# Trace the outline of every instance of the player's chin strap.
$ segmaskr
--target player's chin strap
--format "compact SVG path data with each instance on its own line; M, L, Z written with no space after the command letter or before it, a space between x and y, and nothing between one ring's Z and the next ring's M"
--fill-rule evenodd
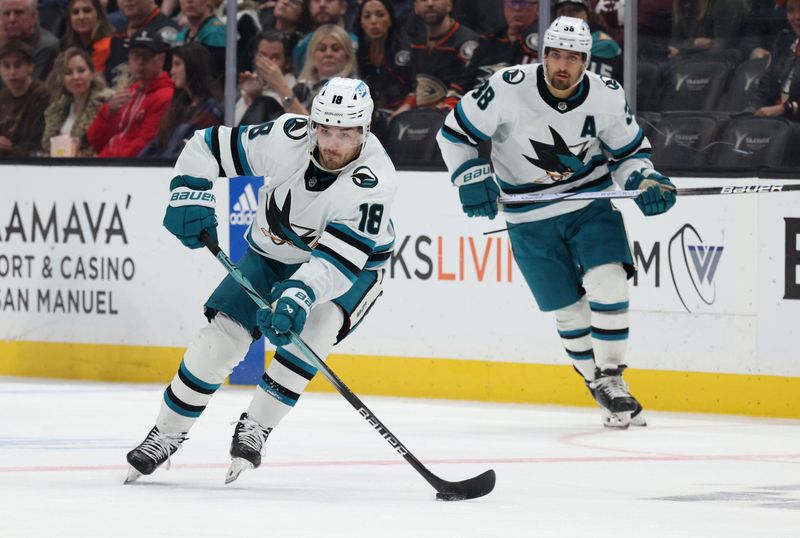
M309 363L316 367L336 389L381 436L432 486L437 490L437 499L448 501L464 500L484 496L494 489L496 477L492 469L470 479L454 482L444 480L434 474L423 465L388 429L303 340L296 332L291 329L288 333L292 343ZM268 308L267 304L247 278L221 249L215 240L204 230L200 233L199 240L217 259L237 283L260 308Z

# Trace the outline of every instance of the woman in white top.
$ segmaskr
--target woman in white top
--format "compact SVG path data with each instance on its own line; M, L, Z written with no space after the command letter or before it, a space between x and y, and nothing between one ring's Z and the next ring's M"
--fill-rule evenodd
M55 67L55 89L51 103L44 113L45 123L42 145L46 154L51 154L51 138L61 135L71 137L72 147L65 150L64 156L94 156L94 149L86 142L85 133L102 106L113 93L106 87L102 78L96 71L91 55L79 47L70 47L57 59Z

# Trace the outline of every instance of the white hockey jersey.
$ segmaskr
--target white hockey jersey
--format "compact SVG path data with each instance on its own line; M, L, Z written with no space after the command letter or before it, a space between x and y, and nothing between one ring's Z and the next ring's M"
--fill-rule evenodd
M286 264L303 264L291 278L301 280L313 290L318 303L333 299L345 293L357 279L362 270L374 270L383 266L390 257L394 244L394 229L389 217L396 190L395 169L380 142L371 133L359 157L337 174L325 173L310 162L307 145L307 116L285 114L273 122L235 128L215 127L197 131L182 152L173 173L216 181L216 177L265 176L265 185L259 189L257 213L246 234L250 247L259 254Z
M547 90L543 65L539 63L511 67L497 72L480 87L464 96L450 113L437 137L446 165L454 177L474 164L480 164L477 147L480 142L492 139L491 159L498 184L503 192L508 194L607 191L623 186L633 171L653 169L650 160L651 146L633 117L621 85L614 80L587 72L572 96L565 100L557 99ZM586 207L590 200L556 203L535 203L505 208L505 219L513 224L549 218Z

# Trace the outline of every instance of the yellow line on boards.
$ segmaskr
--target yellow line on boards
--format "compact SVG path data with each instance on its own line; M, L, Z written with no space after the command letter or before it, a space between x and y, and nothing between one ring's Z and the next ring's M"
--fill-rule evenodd
M582 381L569 365L558 365L384 356L332 355L328 362L343 381L357 394L502 402L574 405L594 405ZM633 393L647 409L800 418L800 377L790 377L629 369L625 375ZM167 383L172 379L182 358L183 348L117 345L0 341L0 375L123 382ZM309 391L330 392L335 390L319 374L309 385Z

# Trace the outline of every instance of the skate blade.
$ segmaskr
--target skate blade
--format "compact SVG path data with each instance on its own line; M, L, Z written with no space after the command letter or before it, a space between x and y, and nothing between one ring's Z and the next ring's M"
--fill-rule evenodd
M254 468L253 464L246 460L242 458L233 458L227 472L225 480L225 484L228 484L236 480L243 471L252 469Z
M641 412L635 417L632 417L630 422L630 426L639 427L646 427L647 423L645 418Z
M134 467L130 466L128 472L127 476L123 484L129 484L134 482L143 475L138 471Z
M631 424L631 412L612 413L606 410L603 410L603 415L602 419L604 427L615 429L627 429Z

